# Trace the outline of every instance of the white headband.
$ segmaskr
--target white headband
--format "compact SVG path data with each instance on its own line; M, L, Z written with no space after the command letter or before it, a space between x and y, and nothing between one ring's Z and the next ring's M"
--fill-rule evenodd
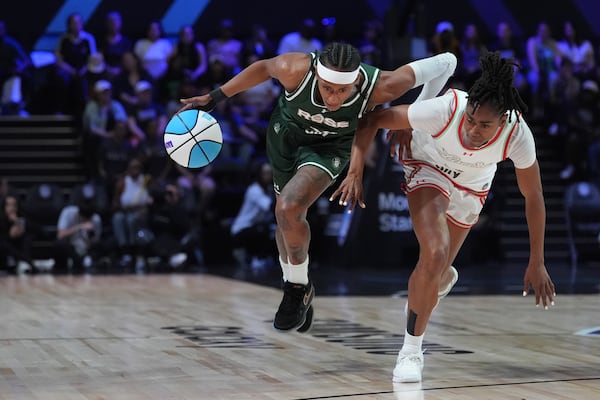
M355 82L358 76L359 72L359 68L353 71L349 72L345 72L333 70L325 66L317 59L317 72L320 77L326 81L336 84L346 85L351 84Z

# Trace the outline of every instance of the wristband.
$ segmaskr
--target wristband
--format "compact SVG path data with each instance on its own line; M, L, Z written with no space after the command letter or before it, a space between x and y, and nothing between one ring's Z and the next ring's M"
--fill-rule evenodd
M227 99L228 97L229 96L225 95L220 86L219 88L215 89L210 92L209 93L210 97L214 100L215 103L221 102L223 100Z
M205 105L200 105L196 106L196 108L202 111L206 112L210 112L215 108L217 103L228 98L223 92L220 87L216 89L215 89L208 93L211 98L211 100Z

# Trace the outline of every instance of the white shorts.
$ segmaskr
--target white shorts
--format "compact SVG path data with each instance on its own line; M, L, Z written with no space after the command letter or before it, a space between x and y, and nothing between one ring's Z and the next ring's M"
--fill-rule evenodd
M440 171L431 165L420 161L404 161L404 171L406 183L405 188L406 193L411 193L422 188L433 188L438 190L449 199L449 205L446 213L448 221L461 228L468 229L477 223L480 214L487 197L488 191L482 192L476 192L460 186L455 183Z

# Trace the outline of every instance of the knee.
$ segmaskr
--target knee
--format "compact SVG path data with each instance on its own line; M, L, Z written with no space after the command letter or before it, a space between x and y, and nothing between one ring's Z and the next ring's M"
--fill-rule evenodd
M419 266L423 269L432 273L438 273L446 266L448 259L449 254L449 250L447 245L443 243L437 244L431 244L422 248L419 257Z
M306 210L304 205L295 198L281 194L276 203L275 212L276 216L278 220L282 218L286 218L288 220L297 220Z

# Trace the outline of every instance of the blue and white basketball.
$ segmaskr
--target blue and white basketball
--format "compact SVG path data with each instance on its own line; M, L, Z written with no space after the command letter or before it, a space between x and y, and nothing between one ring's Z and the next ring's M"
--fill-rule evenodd
M209 164L217 157L221 150L223 141L221 128L216 119L210 114L200 110L191 109L176 114L171 118L166 127L164 135L164 143L168 154L176 163L187 168L200 168Z

